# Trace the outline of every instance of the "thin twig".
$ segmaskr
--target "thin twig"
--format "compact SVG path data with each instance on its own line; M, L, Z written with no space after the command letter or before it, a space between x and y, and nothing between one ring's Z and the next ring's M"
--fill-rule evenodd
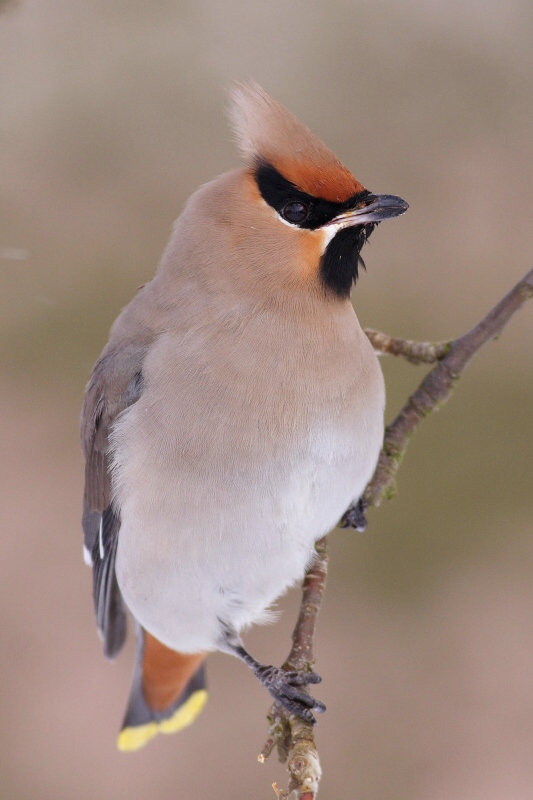
M441 344L419 343L392 338L368 329L367 334L377 349L405 357L413 363L438 363L411 396L392 424L386 428L383 446L374 475L367 487L364 497L368 505L378 506L383 498L394 496L396 474L406 449L410 437L422 419L438 408L450 395L456 382L471 359L486 342L498 336L514 314L533 294L533 268L470 332L455 340ZM274 784L274 790L279 800L315 800L321 775L321 770L315 743L313 727L274 703L269 714L269 738L258 759L263 763L276 746L281 762L287 762L290 775L288 792L281 790ZM314 631L326 581L328 560L326 538L316 543L317 558L307 572L304 581L300 612L293 635L293 645L289 657L283 666L287 669L312 670L314 661L313 652Z
M430 364L441 360L448 354L451 343L449 342L434 343L426 342L419 342L398 338L394 338L383 333L366 327L364 331L372 344L375 350L383 354L389 354L406 358L410 363L415 364L426 363Z
M449 343L448 352L432 371L426 376L418 388L410 397L396 418L386 429L384 443L374 475L366 489L365 496L368 505L378 506L385 497L392 498L396 491L395 477L407 447L410 437L422 419L440 407L449 397L458 379L471 359L485 343L499 335L509 320L533 294L533 268L515 286L476 326L463 336Z

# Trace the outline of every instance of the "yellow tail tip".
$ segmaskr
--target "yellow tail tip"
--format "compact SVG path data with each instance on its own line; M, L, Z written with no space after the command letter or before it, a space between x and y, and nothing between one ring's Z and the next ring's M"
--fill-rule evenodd
M191 724L201 712L207 701L208 693L204 688L193 693L174 713L171 717L160 722L154 721L141 725L124 728L118 735L117 744L119 750L123 752L129 752L138 750L146 744L159 733L170 734L181 730Z
M128 727L121 730L118 736L117 743L118 749L123 752L136 751L149 742L158 733L159 725L154 721L146 724L134 727Z

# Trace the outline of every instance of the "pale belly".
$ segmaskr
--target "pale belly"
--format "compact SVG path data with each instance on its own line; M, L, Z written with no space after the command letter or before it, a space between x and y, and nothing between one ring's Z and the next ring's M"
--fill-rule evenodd
M374 469L382 439L382 401L353 416L350 426L337 426L326 419L301 441L293 440L290 449L274 458L236 467L229 452L225 463L210 470L172 469L167 459L154 457L149 469L133 471L128 490L122 492L121 521L116 567L118 580L124 599L136 619L166 645L184 653L216 649L223 627L229 625L238 631L250 624L267 620L269 606L293 583L301 579L314 554L314 543L334 526L350 503L361 495ZM135 474L144 474L144 480L137 480ZM133 427L140 421L128 420ZM122 454L123 464L130 456Z

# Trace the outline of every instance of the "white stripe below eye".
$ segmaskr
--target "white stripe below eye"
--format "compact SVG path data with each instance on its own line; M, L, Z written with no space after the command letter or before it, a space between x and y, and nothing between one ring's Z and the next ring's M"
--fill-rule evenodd
M323 245L325 250L330 242L340 230L350 225L350 222L344 221L345 222L334 223L330 223L322 227L321 230L324 234Z
M300 230L302 229L296 224L291 223L283 218L277 211L273 211L278 220L282 222L285 225L292 228Z
M103 542L103 515L100 520L99 533L99 552L101 560L103 560L105 555L104 547Z
M83 551L83 558L86 565L91 567L93 566L93 562L91 554L87 547L84 544Z

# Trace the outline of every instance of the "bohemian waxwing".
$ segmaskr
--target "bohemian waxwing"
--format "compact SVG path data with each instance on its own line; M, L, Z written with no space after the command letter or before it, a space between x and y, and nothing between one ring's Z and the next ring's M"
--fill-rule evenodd
M89 382L83 406L81 429L86 468L84 515L85 556L93 567L95 611L106 656L114 658L125 640L127 608L134 618L138 650L130 697L118 744L122 750L137 749L158 732L173 732L192 722L207 701L203 663L209 651L219 650L241 658L279 703L309 721L325 707L297 687L320 680L317 675L292 673L258 663L244 648L239 633L251 624L269 620L269 606L290 586L301 579L313 558L314 545L360 497L375 468L383 437L384 383L376 355L359 324L349 298L357 277L361 248L378 222L403 213L409 206L398 197L371 194L303 124L255 83L233 89L231 116L246 167L227 173L198 189L177 221L156 273L119 316ZM362 513L355 513L355 525L363 525Z

